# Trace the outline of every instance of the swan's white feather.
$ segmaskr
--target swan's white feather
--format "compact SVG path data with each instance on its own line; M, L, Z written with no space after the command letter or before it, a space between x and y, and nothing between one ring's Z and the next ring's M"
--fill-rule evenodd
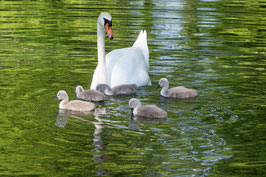
M112 51L106 55L107 83L111 88L118 85L125 84L136 84L139 88L139 86L150 85L150 79L148 73L148 67L145 61L145 58L142 52L139 48L134 47L130 47L128 48L118 49Z
M147 35L145 30L140 32L138 37L133 46L134 47L125 48L114 50L107 54L105 58L106 67L107 83L111 88L123 84L136 84L137 86L152 85L148 74L149 66L149 52L147 42ZM97 85L103 83L100 83L103 66L97 65L93 75L93 79L91 85L91 89L95 89Z

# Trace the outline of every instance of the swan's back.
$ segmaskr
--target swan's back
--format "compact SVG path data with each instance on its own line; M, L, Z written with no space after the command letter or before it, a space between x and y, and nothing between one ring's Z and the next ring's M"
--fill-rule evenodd
M148 73L149 66L147 66L144 55L140 49L135 47L130 47L128 48L118 49L112 51L106 55L106 65L107 73L106 71L107 77L107 84L112 88L118 85L125 84L136 84L138 87L146 85L150 85L151 83Z

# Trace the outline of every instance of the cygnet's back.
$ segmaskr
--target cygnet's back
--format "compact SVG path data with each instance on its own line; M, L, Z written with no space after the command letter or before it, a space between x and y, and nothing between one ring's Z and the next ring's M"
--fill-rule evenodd
M103 101L105 98L104 94L96 90L84 90L82 86L78 85L76 88L76 96L79 100L80 99L88 101Z
M174 87L170 89L169 90L169 96L167 97L174 98L189 98L196 97L197 95L197 91L193 89L186 88L182 86L178 86L180 87Z
M137 99L136 98L132 98L129 102L129 106L132 110L133 108L133 114L138 116L150 118L167 118L167 112L166 112L158 107L154 105L148 105L141 107L141 102Z
M58 92L57 95L56 99L61 100L62 100L59 105L60 110L61 109L74 111L87 112L94 110L96 107L94 103L86 102L87 101L75 100L69 101L69 99L67 93L63 90L62 90Z
M111 89L107 84L98 84L96 88L96 90L97 90L104 93L104 94L109 95L122 95L131 94L135 94L137 87L137 85L135 84L124 84L116 86Z
M142 117L155 118L165 118L167 117L167 113L166 112L155 105L146 105L142 107L138 110L137 116L138 115Z
M119 85L112 88L112 91L114 95L125 94L135 94L137 87L137 85L135 84L122 84L124 85Z

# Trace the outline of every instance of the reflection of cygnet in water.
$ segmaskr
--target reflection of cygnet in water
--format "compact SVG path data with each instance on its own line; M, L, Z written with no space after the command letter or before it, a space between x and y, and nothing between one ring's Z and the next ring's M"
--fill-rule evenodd
M128 95L135 94L137 87L137 85L135 84L124 84L116 86L111 89L107 84L98 84L96 88L96 90L97 90L105 94L106 95Z
M80 99L88 101L104 101L105 97L106 96L102 93L96 90L84 90L82 86L78 85L76 88L76 96L79 100Z
M67 118L72 118L82 121L87 122L89 121L81 117L80 116L88 116L92 115L92 113L90 112L81 112L71 111L67 110L59 109L59 113L56 120L56 124L55 125L59 127L65 127L67 123ZM80 115L79 117L78 115L79 115Z
M62 90L60 90L57 94L56 100L62 100L59 105L60 110L61 109L75 111L84 112L88 112L94 110L96 107L94 103L86 102L87 101L75 100L69 101L68 95L67 95L66 91Z
M174 87L170 89L168 89L169 87L169 81L165 78L161 78L157 87L157 88L162 87L162 89L160 93L163 96L169 98L189 98L196 97L197 95L197 91L193 89L186 88L182 86L176 87Z
M154 105L146 105L142 107L141 104L141 103L138 99L134 98L131 98L129 102L129 107L131 108L131 112L135 115L143 117L152 118L163 118L161 119L167 118L167 113L165 111Z
M65 118L58 116L56 120L56 124L54 124L58 127L64 128L66 126L67 122L67 120Z

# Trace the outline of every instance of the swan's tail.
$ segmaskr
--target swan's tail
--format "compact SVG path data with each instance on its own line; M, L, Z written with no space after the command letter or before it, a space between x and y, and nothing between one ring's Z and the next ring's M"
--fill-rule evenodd
M147 43L147 35L146 30L141 30L137 39L133 45L133 47L137 47L137 48L141 49L142 53L143 52L145 59L148 64L149 67L149 51Z

